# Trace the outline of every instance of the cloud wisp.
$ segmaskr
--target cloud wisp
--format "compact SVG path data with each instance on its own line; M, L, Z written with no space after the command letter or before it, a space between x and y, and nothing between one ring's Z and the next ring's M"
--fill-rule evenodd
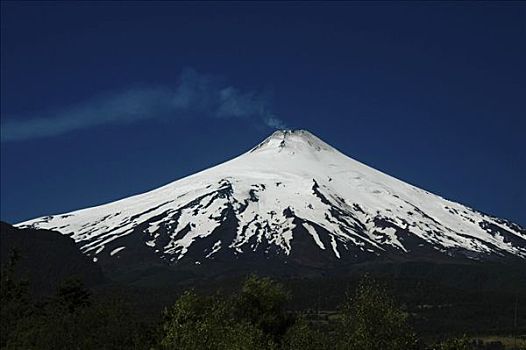
M228 84L221 79L212 76L201 74L187 67L181 74L175 87L149 87L133 88L117 93L105 94L91 99L77 105L46 113L18 116L2 116L1 127L1 141L6 142L58 136L70 132L108 124L127 124L149 119L183 118L187 117L202 118L231 119L245 119L274 128L286 128L285 123L272 112L270 98L265 94L255 91L243 91Z

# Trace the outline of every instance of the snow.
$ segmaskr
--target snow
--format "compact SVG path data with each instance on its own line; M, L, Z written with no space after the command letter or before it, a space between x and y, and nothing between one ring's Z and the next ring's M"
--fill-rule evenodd
M115 249L114 249L110 252L110 256L114 256L115 255L127 247L121 246L123 247L119 247Z
M323 243L320 239L314 227L307 223L303 223L303 226L307 231L312 236L316 243L320 248L321 249L325 250L325 247Z
M213 245L212 250L209 254L206 255L206 257L207 259L220 250L221 246L221 240L219 240Z
M336 257L339 258L341 258L340 254L337 248L337 244L334 236L331 236L331 245Z
M70 233L83 252L97 255L109 244L135 232L139 224L149 222L139 234L145 235L144 244L151 249L182 259L195 241L210 236L223 222L225 212L231 210L238 222L235 238L229 242L214 240L208 258L222 249L230 249L239 253L255 249L264 241L277 246L288 255L293 248L295 224L288 211L298 219L320 249L325 250L320 234L309 222L327 230L333 254L340 259L347 245L380 252L390 248L405 252L409 251L398 237L396 228L377 226L374 221L380 219L399 227L445 251L460 248L481 253L496 253L505 252L526 258L526 246L512 245L501 234L492 235L478 224L485 221L507 230L519 239L526 240L526 230L514 230L499 223L493 218L394 178L346 156L307 131L294 131L277 131L251 150L231 160L148 192L99 206L60 215L48 216L19 223L19 227L33 226L37 228L54 229L65 234ZM161 225L173 227L167 245L161 246L157 243ZM257 243L254 247L247 246L253 236ZM111 257L125 247L120 247L110 252Z

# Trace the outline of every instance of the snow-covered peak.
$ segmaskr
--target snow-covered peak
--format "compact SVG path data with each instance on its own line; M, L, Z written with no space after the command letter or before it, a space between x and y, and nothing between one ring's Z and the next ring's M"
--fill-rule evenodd
M258 151L276 151L280 152L284 150L291 152L311 152L330 151L335 149L308 131L299 129L301 130L280 130L276 131L258 145L251 150L251 152Z
M159 259L172 263L194 259L200 262L217 257L228 258L241 255L276 256L322 266L335 260L362 261L370 257L400 255L427 258L436 254L476 259L513 256L526 259L526 231L518 225L486 215L413 186L352 159L305 130L281 130L275 132L251 150L231 160L148 192L114 202L61 215L43 217L18 224L18 226L52 229L71 235L85 253L98 259L112 260L130 252L145 251Z

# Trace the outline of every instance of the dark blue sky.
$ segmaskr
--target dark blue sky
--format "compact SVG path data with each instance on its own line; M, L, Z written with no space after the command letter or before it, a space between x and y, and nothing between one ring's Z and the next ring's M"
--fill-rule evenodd
M526 128L526 5L519 3L348 3L192 4L158 3L59 3L51 4L2 2L1 21L1 219L10 222L92 206L148 190L241 154L272 132L273 125L307 129L353 158L417 186L488 213L526 224L526 165L524 139Z

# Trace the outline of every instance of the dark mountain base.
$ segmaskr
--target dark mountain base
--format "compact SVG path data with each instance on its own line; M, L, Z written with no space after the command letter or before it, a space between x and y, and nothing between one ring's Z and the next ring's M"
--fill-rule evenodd
M93 286L104 282L104 276L101 268L80 252L72 239L57 232L47 230L19 229L0 221L0 253L1 263L4 268L14 251L18 256L15 263L15 272L18 277L30 281L30 287L32 292L37 295L44 295L54 292L59 284L67 278L80 278L86 285Z

